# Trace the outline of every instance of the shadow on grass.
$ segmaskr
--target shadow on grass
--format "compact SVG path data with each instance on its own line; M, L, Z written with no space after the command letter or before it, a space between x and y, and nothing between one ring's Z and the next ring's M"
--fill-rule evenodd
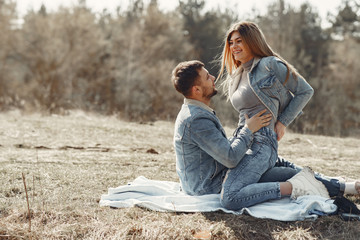
M202 213L209 220L215 222L224 222L227 227L233 231L232 235L239 239L250 239L254 240L263 239L355 239L359 239L360 233L360 221L347 222L342 220L337 216L330 216L320 217L315 221L303 221L287 222L265 219L260 219L247 215L241 215L239 216L230 214L226 214L222 212L215 212L211 213ZM217 229L213 234L214 239L222 239L225 234L221 229Z

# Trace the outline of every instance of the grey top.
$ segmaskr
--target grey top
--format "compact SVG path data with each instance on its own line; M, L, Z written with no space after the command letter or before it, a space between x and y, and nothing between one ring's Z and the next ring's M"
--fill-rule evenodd
M253 59L243 64L242 63L243 71L241 77L240 82L237 89L231 97L230 99L233 106L239 113L239 120L240 118L239 126L245 125L245 117L241 117L247 114L250 118L260 111L261 111L267 108L265 106L254 93L249 84L248 74L252 67ZM274 126L275 122L273 117L268 127L274 131Z

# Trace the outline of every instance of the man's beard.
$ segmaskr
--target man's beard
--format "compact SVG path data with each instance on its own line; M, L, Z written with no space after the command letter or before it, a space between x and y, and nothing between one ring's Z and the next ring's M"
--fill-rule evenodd
M218 93L218 90L215 88L213 88L211 93L204 93L203 97L207 99L210 99Z

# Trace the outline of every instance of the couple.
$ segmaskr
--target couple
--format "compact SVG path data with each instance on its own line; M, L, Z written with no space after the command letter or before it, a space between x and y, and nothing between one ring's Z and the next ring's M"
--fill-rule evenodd
M261 31L256 24L249 22L240 22L232 26L226 35L222 57L222 65L218 79L222 78L225 68L228 74L223 83L224 89L230 101L239 114L239 123L233 137L228 139L219 120L210 106L210 99L218 93L215 84L215 77L209 74L201 61L189 61L180 63L173 71L172 80L176 90L185 97L184 102L175 122L174 144L176 153L176 167L183 191L190 195L216 194L221 193L221 203L226 209L236 210L269 200L279 199L283 196L290 196L294 199L303 195L319 195L327 198L344 194L360 194L360 182L345 183L317 174L307 167L301 168L277 156L277 142L283 137L286 128L300 113L313 94L313 89L294 68L272 50L266 41Z

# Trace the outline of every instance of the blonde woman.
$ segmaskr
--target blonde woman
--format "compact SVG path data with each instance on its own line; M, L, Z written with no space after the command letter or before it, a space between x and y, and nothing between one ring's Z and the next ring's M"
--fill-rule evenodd
M288 125L298 116L313 94L313 89L297 71L279 55L273 51L266 41L262 32L256 24L251 22L239 22L230 27L226 35L221 61L221 67L218 80L224 79L222 83L226 94L233 106L239 113L238 132L245 126L245 119L265 109L272 117L270 124L265 126L255 133L251 149L238 165L238 166L228 171L223 184L221 200L225 207L231 209L237 209L280 196L279 183L273 183L273 188L266 185L262 188L259 184L254 187L250 185L258 182L263 174L274 167L277 159L277 143L283 136ZM307 170L309 174L313 176L313 172ZM325 190L323 196L328 196Z

